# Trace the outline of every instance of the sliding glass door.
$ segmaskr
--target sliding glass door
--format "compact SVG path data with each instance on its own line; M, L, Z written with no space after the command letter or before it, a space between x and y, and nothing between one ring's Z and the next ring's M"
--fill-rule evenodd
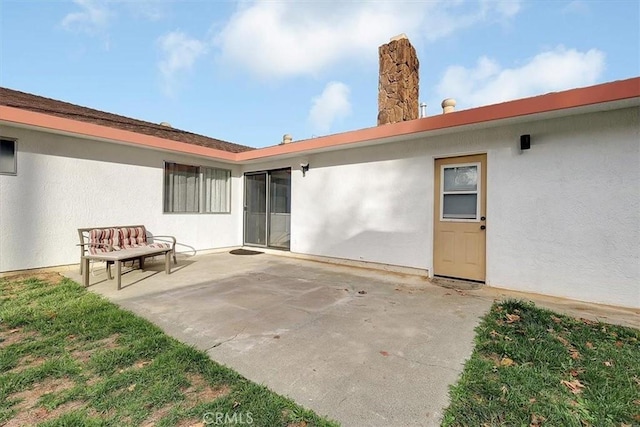
M259 245L262 246L266 245L266 191L267 173L245 175L245 232L244 234L245 244Z
M290 245L291 182L291 169L286 169L245 174L245 222L244 243L247 245L264 246L285 249L289 249Z

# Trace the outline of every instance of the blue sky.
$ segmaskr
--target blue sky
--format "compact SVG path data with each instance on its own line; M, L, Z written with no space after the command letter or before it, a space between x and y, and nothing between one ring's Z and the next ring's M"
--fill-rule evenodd
M446 97L456 97L459 110L528 96L640 76L640 0L586 1L451 0L445 1L328 1L82 0L66 1L0 0L0 85L6 87L153 122L169 121L174 127L241 144L258 147L278 144L286 132L295 140L375 126L377 113L378 46L400 33L406 33L417 50L420 63L420 100L428 104L428 115L441 114L440 102Z

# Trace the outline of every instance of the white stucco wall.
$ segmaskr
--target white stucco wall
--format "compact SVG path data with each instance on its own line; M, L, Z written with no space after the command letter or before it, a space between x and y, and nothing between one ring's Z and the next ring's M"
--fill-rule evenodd
M640 148L638 108L512 125L363 148L309 155L287 161L252 165L247 171L292 166L292 201L291 252L406 266L431 270L433 251L433 158L486 152L488 157L487 244L487 285L622 306L640 307ZM517 146L520 134L531 134L532 149L521 153ZM310 169L304 178L299 170L300 160L309 161Z
M237 168L204 159L40 132L1 125L0 136L18 138L18 176L0 176L0 271L7 271L79 263L77 227L137 224L144 224L151 233L157 235L174 235L178 242L177 251L190 253L200 250L240 245L242 236L241 214L242 204L241 179ZM163 160L189 164L219 167L232 170L232 214L163 214Z
M489 152L488 228L487 257L487 281L489 285L621 306L640 307L640 135L639 110L635 108L531 124L524 129L532 137L532 148L521 155L513 155L508 149L498 148Z
M487 285L629 307L640 307L640 109L628 109L528 122L360 148L341 150L232 167L232 215L174 215L162 213L162 160L225 167L214 162L164 153L19 129L0 128L0 135L19 138L18 177L0 176L0 271L78 262L76 228L81 226L144 223L154 234L175 234L185 251L242 245L243 172L292 167L291 252L389 264L431 270L433 253L433 170L434 158L487 152ZM520 134L531 134L532 149L521 153L517 148ZM304 178L298 164L309 161L310 169Z
M430 262L431 240L431 231L428 212L432 209L431 178L433 166L425 152L415 142L401 145L381 146L315 155L309 157L310 168L305 177L295 173L292 187L292 251L317 255L420 268L427 268Z

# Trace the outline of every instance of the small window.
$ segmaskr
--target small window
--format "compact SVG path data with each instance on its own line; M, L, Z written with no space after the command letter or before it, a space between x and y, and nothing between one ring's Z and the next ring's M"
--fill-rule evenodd
M16 158L17 144L15 140L7 139L0 139L0 174L15 175L17 174L17 160Z
M480 163L457 165L442 166L442 188L441 219L446 220L478 220L480 194L479 187L479 175Z
M164 191L164 213L230 213L230 183L231 171L222 169L187 165L165 162Z

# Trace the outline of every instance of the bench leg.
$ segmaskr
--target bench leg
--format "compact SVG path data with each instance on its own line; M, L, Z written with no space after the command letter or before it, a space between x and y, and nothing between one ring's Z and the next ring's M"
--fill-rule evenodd
M144 270L144 267L145 257L140 257L139 260L139 264L140 270Z
M108 261L106 261L106 266L107 276L109 280L111 280L113 279L111 271L111 263Z
M115 261L116 266L117 284L117 290L120 290L121 288L121 273L122 267L121 269L122 262L118 260L119 261Z
M171 262L171 251L169 251L165 253L165 272L166 274L170 274Z
M81 268L83 281L83 285L85 288L89 286L89 259L83 258L82 257L81 264Z

